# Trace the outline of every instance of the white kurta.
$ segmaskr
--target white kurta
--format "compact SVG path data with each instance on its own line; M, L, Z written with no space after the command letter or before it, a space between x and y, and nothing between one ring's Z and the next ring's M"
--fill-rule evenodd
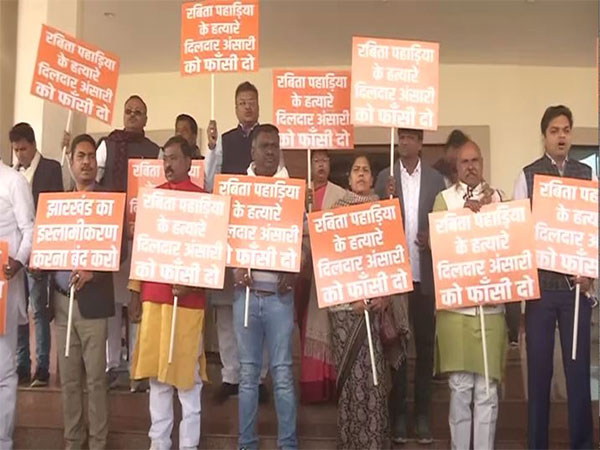
M7 327L5 335L0 336L0 406L0 450L12 448L12 435L14 427L17 383L18 379L16 369L17 324L26 323L24 273L22 269L8 283L8 294L6 323ZM8 241L9 251L9 256L18 261L25 267L28 263L32 242L34 212L33 199L30 187L23 175L0 161L0 240Z

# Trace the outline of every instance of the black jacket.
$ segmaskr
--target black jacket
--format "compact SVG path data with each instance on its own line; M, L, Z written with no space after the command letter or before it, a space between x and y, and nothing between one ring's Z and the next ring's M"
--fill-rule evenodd
M43 192L63 192L62 170L60 164L56 161L42 156L34 174L32 182L32 191L35 208L37 209L39 194Z

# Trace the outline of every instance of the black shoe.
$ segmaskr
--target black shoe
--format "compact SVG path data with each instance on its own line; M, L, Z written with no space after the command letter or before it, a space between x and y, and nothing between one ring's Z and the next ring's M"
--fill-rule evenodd
M396 417L393 424L392 431L392 441L397 444L403 444L408 441L407 434L406 419L404 415Z
M264 384L260 384L259 387L259 404L266 404L269 402L270 396L269 392L267 388Z
M42 369L38 367L36 370L33 380L30 386L31 387L33 388L38 387L44 387L48 386L49 382L49 374L48 370L44 369Z
M429 420L426 416L418 416L417 419L416 428L417 442L420 444L431 444L433 441L433 437L430 429Z
M148 378L145 378L141 379L137 379L131 380L130 385L130 392L133 393L143 393L148 392L150 388L149 384L149 380Z
M106 373L107 381L107 386L109 390L116 389L120 387L120 378L119 373L116 369L112 368L113 369L109 369Z
M214 395L213 399L216 403L220 404L226 401L230 396L234 396L238 394L238 390L239 384L234 384L223 382Z
M29 371L30 370L20 369L22 368L17 368L18 380L18 385L22 386L27 385L27 386L31 384L31 375Z

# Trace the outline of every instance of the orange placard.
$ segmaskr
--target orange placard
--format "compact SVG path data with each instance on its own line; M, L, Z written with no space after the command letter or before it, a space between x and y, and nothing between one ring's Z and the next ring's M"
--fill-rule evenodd
M181 35L181 48L180 69L182 76L203 73L234 72L253 72L258 70L259 14L258 0L207 0L202 2L183 3L181 7L182 20Z
M219 289L223 289L225 265L227 254L227 227L230 210L230 199L222 196L195 192L142 188L139 193L138 219L135 230L130 278L144 281Z
M273 70L273 120L280 132L280 147L286 149L352 149L354 145L354 131L350 121L350 71L298 70Z
M541 175L535 175L532 208L535 225L535 244L538 268L566 274L598 278L598 181L585 180Z
M6 264L8 264L9 251L8 246L8 242L4 241L0 241L0 335L4 335L6 332L6 314L7 310L8 290L8 283L4 274L4 270L3 269Z
M119 271L120 255L125 203L125 193L91 192L64 192L62 193L41 193L39 199L33 237L33 244L30 260L30 267L43 270L62 270Z
M474 213L469 209L463 209L433 213L429 214L430 231L437 309L451 309L505 303L539 298L539 284L534 254L533 233L533 226L528 199L504 203L494 203L483 207L479 213Z
M408 41L362 37L353 37L352 64L352 76L351 121L356 126L377 126L432 130L436 130L438 125L439 83L439 43L430 42Z
M115 55L60 31L47 25L42 25L37 57L31 88L31 94L99 120L108 124L112 122L119 72L119 58Z
M305 192L305 180L233 175L216 175L214 193L231 196L231 209L228 240L229 249L227 265L233 267L292 272L299 272L301 259L301 247Z
M402 224L402 218L398 199L391 199L312 213L308 215L308 222L314 271L319 307L322 308L414 290L408 250Z
M128 159L128 166L127 193L127 222L130 226L135 223L136 217L138 190L143 187L152 188L156 187L165 183L166 179L164 173L164 161L155 159ZM192 160L192 166L189 173L192 182L200 187L204 187L204 160Z

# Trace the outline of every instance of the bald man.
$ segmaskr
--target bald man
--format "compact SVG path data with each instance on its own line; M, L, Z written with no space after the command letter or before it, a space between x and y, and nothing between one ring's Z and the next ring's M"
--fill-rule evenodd
M450 401L449 422L453 449L471 449L471 426L473 422L473 448L480 450L493 449L498 411L498 386L501 381L504 363L504 353L507 333L503 305L483 306L486 325L486 342L488 358L490 383L490 395L487 397L479 319L476 307L468 307L447 311L438 309L436 319L436 352L439 356L436 369L437 373L449 373ZM457 183L437 195L433 210L440 211L468 208L477 214L483 205L503 200L502 192L491 188L483 179L483 159L478 144L468 139L457 149ZM471 401L475 406L471 412Z

